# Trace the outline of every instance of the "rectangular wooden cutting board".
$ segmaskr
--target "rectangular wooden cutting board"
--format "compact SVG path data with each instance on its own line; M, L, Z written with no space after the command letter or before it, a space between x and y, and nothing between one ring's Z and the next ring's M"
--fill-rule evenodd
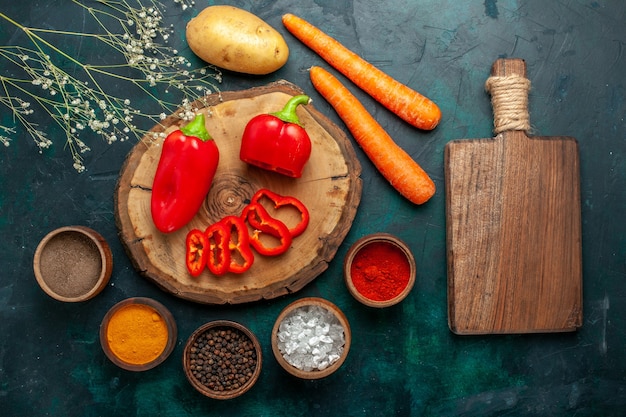
M582 325L582 268L579 158L577 141L570 137L528 137L525 131L506 127L493 138L454 140L445 146L446 226L448 282L448 318L450 330L458 334L488 334L574 331ZM498 90L491 90L496 130L498 124L515 115L501 113L513 108L502 95L516 92L515 82L527 80L525 61L517 59L504 59L494 62L491 76L504 83ZM513 83L510 90L504 82Z

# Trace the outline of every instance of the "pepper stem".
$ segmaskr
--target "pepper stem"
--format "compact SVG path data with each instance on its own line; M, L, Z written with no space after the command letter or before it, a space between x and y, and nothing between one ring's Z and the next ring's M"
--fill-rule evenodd
M282 110L271 114L276 117L287 123L291 123L295 124L300 125L299 119L296 113L296 109L298 105L303 104L308 104L310 100L309 96L305 95L296 95L291 98L286 104Z
M180 129L186 136L193 136L205 141L211 140L212 138L206 129L204 121L205 121L203 113L200 113L195 116L195 118L185 126Z

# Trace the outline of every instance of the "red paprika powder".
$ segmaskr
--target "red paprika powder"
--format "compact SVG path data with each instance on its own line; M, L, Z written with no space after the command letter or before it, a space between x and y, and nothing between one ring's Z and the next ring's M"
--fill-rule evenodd
M410 263L402 250L389 242L376 241L363 246L355 255L350 268L351 279L357 291L368 299L376 301L387 301L399 295L407 286L410 278Z

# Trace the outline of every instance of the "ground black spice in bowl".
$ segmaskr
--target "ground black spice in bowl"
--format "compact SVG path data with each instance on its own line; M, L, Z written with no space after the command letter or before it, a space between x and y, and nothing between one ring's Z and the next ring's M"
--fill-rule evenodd
M107 285L111 275L113 264L112 254L109 246L105 239L96 231L84 226L75 225L58 228L48 233L39 243L33 257L33 270L36 280L45 293L60 301L67 302L78 302L87 300L99 294Z
M49 241L41 254L41 263L40 267L45 276L46 282L52 291L61 296L71 298L80 296L91 290L97 282L103 267L98 248L94 242L83 234L75 232L64 232Z
M195 380L211 391L219 392L239 390L245 387L254 377L258 362L256 347L252 340L239 329L225 326L218 326L209 328L197 335L189 347L187 363L188 371Z

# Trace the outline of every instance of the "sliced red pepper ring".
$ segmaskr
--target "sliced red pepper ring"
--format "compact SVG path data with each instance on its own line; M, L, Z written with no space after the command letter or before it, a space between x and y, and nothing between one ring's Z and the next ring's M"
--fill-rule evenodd
M230 251L228 247L229 236L229 232L226 227L222 222L217 222L208 227L205 232L208 243L208 253L206 263L209 270L216 275L222 275L227 272L230 264Z
M292 237L296 237L303 233L308 226L310 218L308 210L302 202L296 198L291 196L283 196L266 189L259 189L254 195L251 200L251 203L259 203L264 197L269 199L273 204L274 208L278 209L282 207L291 206L297 210L300 214L301 219L300 222L288 229Z
M228 246L230 261L227 271L239 274L248 270L252 265L254 261L254 255L250 246L250 242L248 229L243 219L233 215L225 216L221 221L228 232Z
M266 209L259 202L251 202L244 210L241 217L250 224L254 230L250 236L250 244L259 254L267 256L276 256L284 253L290 248L292 241L292 236L286 225L281 221L270 216ZM261 236L265 234L271 236L278 241L278 245L271 246L267 246Z
M209 244L206 236L201 230L193 229L187 234L186 241L186 265L190 274L195 277L199 276L205 268L207 264L207 260Z

